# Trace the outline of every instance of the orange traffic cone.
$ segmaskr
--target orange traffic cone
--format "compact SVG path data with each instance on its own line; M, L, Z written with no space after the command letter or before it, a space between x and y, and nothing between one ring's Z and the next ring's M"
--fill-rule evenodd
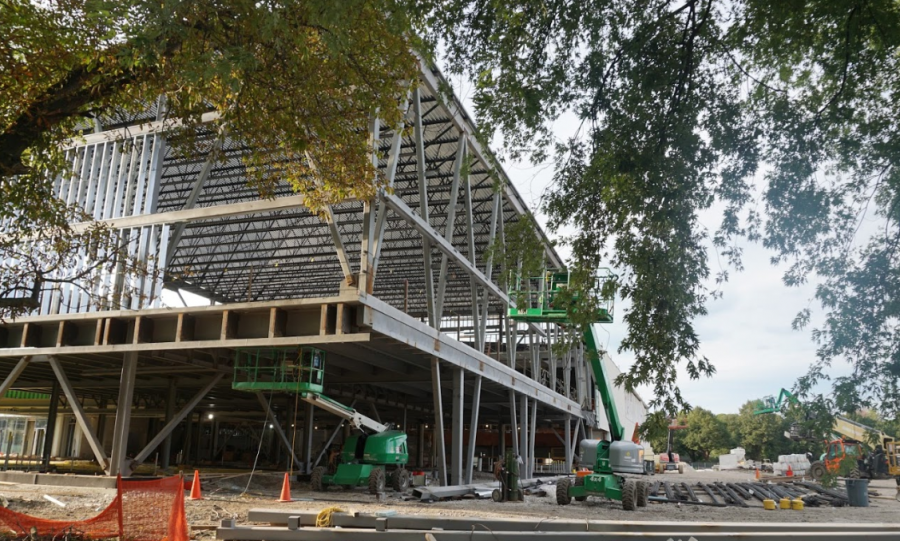
M283 488L282 486L281 494L278 501L281 502L291 502L292 500L290 492L290 487L289 474L286 472L284 475Z
M786 473L787 478L788 477L793 477L793 473L792 469L790 465L788 465Z
M195 470L192 483L190 495L189 500L202 500L201 490L200 483L200 477L199 470Z
M755 477L757 480L760 479L760 473L758 468L756 468L755 475Z

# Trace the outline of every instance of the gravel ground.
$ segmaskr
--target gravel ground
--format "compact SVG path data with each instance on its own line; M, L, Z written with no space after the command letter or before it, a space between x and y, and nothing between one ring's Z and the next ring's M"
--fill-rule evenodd
M384 502L378 502L363 489L353 490L332 489L325 494L310 492L308 484L294 483L292 489L293 503L277 503L283 474L257 473L249 484L247 474L203 477L203 500L186 502L187 517L199 538L213 538L214 532L201 527L216 525L221 519L233 517L245 524L248 511L253 508L272 508L301 511L319 511L326 507L337 506L347 511L368 512L391 509L403 514L432 515L448 517L509 518L554 518L604 520L735 522L779 521L788 522L840 522L861 523L900 522L900 502L895 501L896 485L893 480L872 481L869 489L879 492L879 497L870 499L870 508L807 508L801 511L784 510L766 511L752 501L748 509L733 507L720 508L660 503L651 503L648 507L629 512L622 510L620 503L591 498L585 502L574 502L567 506L556 505L553 486L548 486L546 497L530 496L520 503L495 503L489 500L468 499L431 503L402 500L397 494L389 493ZM83 519L95 515L113 500L115 490L23 485L0 485L0 496L6 500L10 509L43 518L64 519ZM663 479L680 482L740 482L752 480L753 474L746 472L687 471L682 475L675 473L653 476L651 480ZM46 493L66 504L65 509L44 499Z

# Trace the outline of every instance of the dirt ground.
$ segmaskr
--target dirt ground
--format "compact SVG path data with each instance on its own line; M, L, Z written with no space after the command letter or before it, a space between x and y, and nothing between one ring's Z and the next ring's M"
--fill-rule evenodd
M896 483L890 479L870 482L870 490L879 493L877 497L870 496L870 506L866 508L808 507L801 511L784 510L766 511L751 500L751 508L728 507L724 508L658 503L630 512L623 511L620 503L592 498L566 506L556 505L554 485L546 487L547 497L529 496L521 503L495 503L488 499L467 499L430 503L404 500L396 493L389 493L383 502L378 502L363 489L353 490L333 489L324 494L311 492L308 484L295 482L292 487L293 503L277 503L283 475L274 473L256 473L248 485L249 474L201 476L204 500L186 502L187 516L197 538L212 538L215 532L209 528L225 518L236 518L239 523L246 523L248 511L253 508L271 508L312 512L336 505L347 512L374 512L388 509L403 514L432 515L448 517L511 518L552 518L608 520L733 522L737 521L832 522L868 523L900 522L900 503L895 499ZM114 490L82 488L0 484L0 498L12 510L44 518L63 519L84 519L97 514L114 498ZM752 480L753 474L745 471L718 471L705 470L652 476L651 480L722 482L740 482ZM43 498L48 494L66 504L65 509Z

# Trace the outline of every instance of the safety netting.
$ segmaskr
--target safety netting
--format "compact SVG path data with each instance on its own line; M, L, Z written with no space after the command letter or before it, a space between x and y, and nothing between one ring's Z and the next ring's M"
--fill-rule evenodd
M180 475L154 480L117 480L117 496L101 513L94 517L83 520L48 520L19 513L0 507L0 530L14 534L18 537L35 539L64 537L68 538L99 539L117 538L129 541L188 541L189 537L184 505L183 479Z

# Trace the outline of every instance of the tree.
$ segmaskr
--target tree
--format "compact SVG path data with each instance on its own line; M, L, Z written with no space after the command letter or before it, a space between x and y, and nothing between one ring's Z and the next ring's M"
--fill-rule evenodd
M43 2L0 0L0 195L0 223L4 223L0 247L0 317L33 308L35 295L50 272L67 266L74 274L76 254L105 235L96 226L79 235L69 225L88 218L52 196L51 179L68 174L63 145L96 125L117 124L164 96L162 118L180 119L184 125L168 134L169 144L183 150L210 147L210 133L225 133L249 147L245 163L247 179L266 196L276 182L286 182L303 195L312 210L348 197L370 198L380 182L372 163L366 127L376 113L384 125L397 126L402 119L398 104L406 95L418 72L412 49L415 43L406 11L390 0L317 0L229 1L61 0ZM212 111L217 117L201 127L201 115ZM99 271L107 262L100 261L92 268Z
M692 379L714 374L714 367L702 354L693 323L718 293L713 284L728 279L728 268L711 276L706 243L711 241L733 270L741 270L740 238L760 241L773 252L772 261L788 264L784 283L797 286L814 275L821 281L815 295L825 313L825 323L811 334L819 345L818 360L797 386L801 397L828 374L830 363L844 358L852 364L851 375L834 379L837 408L850 411L867 405L895 412L900 408L900 281L900 189L898 117L900 9L895 2L819 1L612 0L502 1L446 0L421 4L432 42L441 41L450 70L475 79L475 110L488 135L499 132L511 157L531 152L535 162L553 156L556 167L555 181L542 202L553 228L575 227L571 243L576 264L592 269L605 259L622 272L617 291L632 304L624 318L629 331L620 348L634 352L636 362L620 379L629 388L641 383L653 385L656 407L677 412L683 403L672 366L684 365ZM555 141L550 126L564 111L577 115L581 125L569 140ZM700 212L723 208L720 228L710 233L699 221ZM810 311L803 311L794 324L800 329L809 322Z
M711 457L713 451L727 448L729 441L724 424L710 411L696 406L685 417L687 428L679 431L678 438L681 448L695 460L701 460L708 461Z

